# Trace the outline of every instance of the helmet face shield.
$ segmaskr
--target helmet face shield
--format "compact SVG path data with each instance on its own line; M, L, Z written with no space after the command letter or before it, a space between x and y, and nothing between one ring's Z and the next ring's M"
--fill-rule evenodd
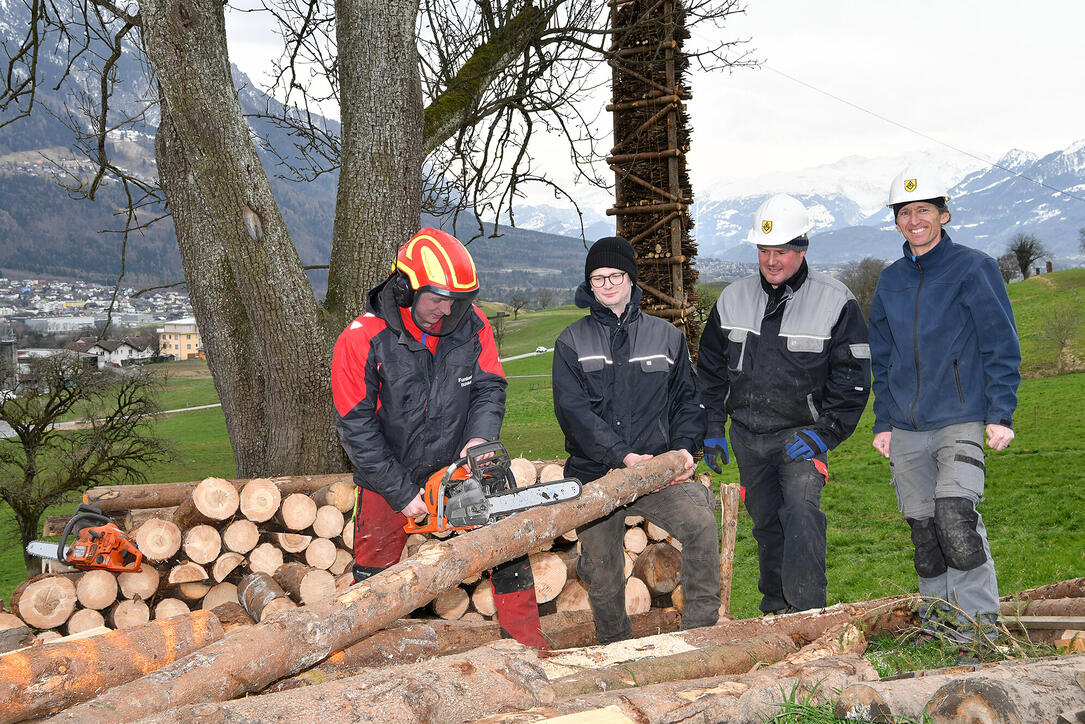
M456 330L472 307L478 291L451 294L446 291L429 287L425 287L415 293L411 309L412 320L423 332L438 337L445 336Z
M455 330L471 307L479 288L477 272L474 262L467 250L457 239L438 229L424 228L398 251L394 267L402 279L402 287L397 298L397 304L402 307L410 306L412 319L420 329L435 336L444 336Z

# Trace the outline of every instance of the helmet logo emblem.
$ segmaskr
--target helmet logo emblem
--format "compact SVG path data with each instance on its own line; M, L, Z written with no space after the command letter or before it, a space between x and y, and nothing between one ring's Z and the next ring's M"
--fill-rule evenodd
M904 187L907 192L913 192L917 187L917 179L906 179L904 185Z
M763 220L761 226L763 233L768 234L771 232L774 223L770 220Z

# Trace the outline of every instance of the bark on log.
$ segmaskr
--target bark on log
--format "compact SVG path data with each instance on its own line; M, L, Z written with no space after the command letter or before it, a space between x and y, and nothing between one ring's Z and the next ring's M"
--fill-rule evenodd
M232 522L222 530L222 545L229 551L244 554L249 553L259 542L259 531L255 523L247 519L240 519Z
M22 582L13 591L9 603L12 612L31 627L39 629L50 629L62 625L74 612L77 600L76 585L69 577L57 574L44 574Z
M237 512L240 501L239 493L233 484L222 478L209 477L200 482L193 490L191 494L180 503L174 515L173 521L180 529L187 529L202 524L215 523L227 520Z
M1085 597L1085 577L1081 577L1057 582L1019 592L1009 596L1002 597L1000 601L1011 601L1017 599L1025 600L1071 598L1078 598Z
M313 568L298 562L288 562L278 569L273 577L278 584L298 603L306 605L320 601L330 599L335 596L335 584L333 575L327 571Z
M285 497L275 517L275 521L291 531L302 531L310 527L315 520L317 509L316 503L307 495L296 493Z
M771 634L745 641L719 645L667 655L628 660L599 669L584 671L550 681L559 699L599 692L645 686L665 682L723 675L745 673L760 662L767 663L779 661L798 649L788 636Z
M221 535L216 528L205 524L201 524L189 528L184 534L182 547L186 556L193 562L201 565L205 565L216 560L221 552L222 548L222 542Z
M237 601L233 601L220 604L211 610L220 622L225 633L229 633L235 629L254 625L255 621L252 618Z
M310 667L432 599L439 592L470 575L527 553L537 542L596 519L673 479L683 468L680 453L668 452L632 467L616 470L588 485L577 499L525 511L443 542L426 554L415 556L352 587L333 601L277 615L266 622L231 634L229 645L219 641L198 654L203 666L190 666L190 661L182 660L146 678L112 689L95 700L63 714L68 721L123 721L162 711L176 704L224 700L262 689L273 681Z
M357 497L358 487L351 480L340 480L316 490L312 495L314 501L320 506L329 505L333 506L342 513L346 513L354 508Z
M265 613L269 614L277 610L289 607L284 603L273 603L278 600L284 600L289 601L287 594L271 575L261 572L251 574L243 578L237 588L237 598L247 613L256 621L261 621Z
M283 551L269 543L264 542L257 546L249 553L248 560L248 567L251 572L256 573L265 573L271 576L283 563Z
M134 628L144 625L150 621L150 609L147 603L140 600L126 599L117 603L108 613L106 619L112 628L120 630Z
M244 556L239 553L228 551L219 556L212 567L211 578L217 583L221 583L236 569L244 563Z
M566 563L561 557L554 553L549 552L531 553L529 559L534 581L536 602L544 603L555 599L564 587L567 577Z
M277 546L285 553L303 553L312 541L313 537L308 535L293 533L273 533L272 539Z
M154 607L153 614L155 620L170 618L176 616L189 614L191 611L190 607L183 601L177 598L167 597L158 601Z
M4 611L0 611L0 654L30 645L34 642L34 635L24 621L14 614Z
M76 583L76 594L79 604L87 609L102 610L109 607L116 601L119 589L116 574L105 570L90 570L83 574Z
M343 531L345 520L343 514L338 508L333 505L323 505L317 508L315 519L312 525L315 535L322 538L332 539L341 536Z
M11 653L0 659L0 700L6 703L0 710L0 722L14 722L47 715L89 699L98 693L151 672L221 638L224 633L217 619L211 613L197 613L190 616L153 622L139 627L68 642L62 642Z
M105 513L138 509L177 506L187 498L200 482L196 482L132 485L101 486L88 490L85 495L87 502L99 508ZM270 478L282 495L297 493L309 494L322 487L340 480L353 482L352 473L307 476L287 476ZM251 481L247 478L230 481L239 492Z
M133 535L137 547L141 552L146 560L154 562L162 562L174 556L180 548L182 538L180 529L171 521L155 518L148 520L135 531Z
M123 598L149 600L158 590L160 583L160 574L157 568L148 562L143 562L139 572L126 572L118 575L117 580Z
M318 721L324 724L342 724L361 721L394 724L406 722L460 722L473 720L480 712L520 709L553 697L534 650L510 640L493 643L476 650L421 663L375 670L320 686L250 697L219 704L200 704L182 707L146 719L142 724L208 721L244 721L279 722Z
M105 626L105 618L98 610L86 608L77 611L69 618L66 624L66 634L69 636L100 627Z
M680 578L681 564L681 555L677 550L667 543L655 543L643 551L638 557L634 565L632 575L640 579L646 586L650 594L654 596L671 593L677 586Z
M254 523L266 522L272 518L279 508L281 501L281 493L279 489L271 480L264 478L257 478L247 481L240 491L239 509L244 518Z
M1085 597L1079 598L1037 599L1014 601L1004 601L1000 603L1000 614L1005 617L1034 616L1065 617L1085 617Z
M720 576L720 586L721 608L726 613L730 612L731 589L733 574L734 552L737 533L737 522L740 497L740 485L736 483L720 486L721 524Z
M225 603L238 602L238 586L229 582L221 582L211 587L211 588L201 600L200 608L204 610L212 610Z

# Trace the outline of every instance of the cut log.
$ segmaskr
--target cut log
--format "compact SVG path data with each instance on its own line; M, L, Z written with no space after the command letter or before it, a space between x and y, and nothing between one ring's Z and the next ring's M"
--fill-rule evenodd
M85 495L86 501L106 513L114 511L122 511L180 505L192 492L200 482L101 486L88 490ZM279 490L281 495L288 495L294 493L311 493L320 488L339 480L353 481L352 473L319 475L274 477L270 479ZM231 482L239 492L250 480L240 479Z
M158 601L153 610L153 616L155 620L170 618L176 616L189 614L191 611L190 607L183 601L177 598L167 597Z
M182 546L185 554L192 562L203 565L213 562L217 559L222 549L222 539L218 530L210 525L200 524L188 529L184 534Z
M151 599L158 589L160 584L160 574L156 567L147 562L143 562L139 571L120 573L117 578L121 593L124 598L146 600Z
M562 464L548 463L540 468L538 472L538 482L549 482L563 479L565 477L564 472L564 467Z
M252 626L256 623L252 618L237 601L233 601L220 604L211 610L219 620L225 633L229 633L235 629Z
M1000 614L1004 617L1029 616L1064 617L1085 617L1085 597L1079 598L1040 599L1014 601L1004 601L1000 603Z
M41 632L37 635L35 644L43 644L58 641L64 638L60 632L56 630L46 630Z
M232 633L228 641L210 645L200 655L200 666L179 660L154 676L109 689L93 702L66 711L60 721L112 721L149 715L180 704L231 699L263 688L271 682L303 670L433 599L449 583L528 553L537 540L555 537L562 531L588 523L673 479L683 468L682 456L670 451L631 467L614 470L591 484L577 499L526 511L450 539L425 554L416 555L378 575L356 584L332 602L306 607L274 617L273 625L261 624ZM260 667L249 666L253 652L260 652Z
M105 619L100 611L88 608L76 611L68 620L66 626L66 631L69 636L84 632L93 629L105 626Z
M255 523L265 522L271 519L277 511L281 503L281 494L279 489L271 480L264 478L250 479L241 489L239 496L239 509L244 518Z
M325 538L314 538L306 548L304 556L306 564L314 568L326 570L336 561L336 546L332 540Z
M206 610L212 610L225 603L238 602L238 586L229 582L221 582L211 587L211 588L201 600L201 609Z
M355 558L351 552L342 548L337 548L334 561L328 570L333 576L338 576L351 569Z
M331 505L344 514L354 509L358 488L352 481L338 480L313 492L312 497L318 506Z
M344 525L341 534L341 539L345 548L352 551L353 549L354 530L355 522L353 517L348 517L344 519Z
M409 555L413 555L420 550L421 546L431 540L420 534L412 534L408 536L405 546L405 550L409 552Z
M130 531L135 531L147 521L153 518L158 518L163 520L172 521L176 511L176 505L171 507L159 508L137 509L128 511L124 516L123 523L123 530Z
M627 529L624 536L623 545L626 551L635 555L639 554L644 551L647 545L647 536L642 527L635 526Z
M632 516L625 516L624 523L626 527L640 526L644 521L644 517L637 515Z
M243 554L249 553L259 542L259 531L255 523L247 519L238 519L227 525L222 531L222 545L226 550Z
M721 525L720 572L720 594L723 612L730 613L731 588L733 575L734 552L737 533L737 523L741 484L733 483L720 486Z
M12 612L31 627L39 629L49 629L58 627L65 623L74 611L77 602L76 585L70 577L60 574L46 574L21 582L13 591L9 603Z
M195 581L179 584L176 588L177 592L185 601L200 601L209 591L212 585L205 581Z
M335 583L334 576L327 571L310 567L298 562L287 562L277 570L273 577L276 582L298 603L306 605L333 598L335 594Z
M302 531L310 527L316 518L317 504L307 495L296 493L284 498L275 518L277 522L290 531Z
M180 529L172 521L155 518L148 520L135 531L133 535L137 547L143 555L145 559L154 562L162 562L174 556L180 548L182 538Z
M1047 599L1070 598L1078 598L1085 597L1085 577L1079 577L1049 584L1032 589L1025 590L1009 596L1002 597L1000 601Z
M196 614L191 616L154 622L136 628L115 631L90 638L35 647L9 654L0 659L0 700L5 703L0 709L0 721L10 722L43 717L90 698L98 693L156 670L222 637L222 627L212 614ZM55 675L63 670L64 676Z
M671 605L681 614L684 610L684 593L682 585L678 585L671 593L670 597L671 599Z
M147 603L140 600L126 599L117 603L109 612L106 619L113 629L126 629L138 627L150 621L150 609Z
M197 525L224 521L232 517L238 510L240 498L237 488L230 482L222 478L208 477L199 483L188 497L179 504L172 521L182 529L187 529Z
M212 567L211 578L217 583L221 583L236 569L244 563L244 556L239 553L228 551L219 556Z
M518 487L524 487L534 485L537 480L537 471L535 465L530 461L524 458L517 457L511 459L510 466L511 471Z
M624 551L624 556L625 562L623 568L623 574L626 579L630 578L636 561L636 554L629 551Z
M576 529L571 530L566 532L561 535L561 539L565 541L570 543L578 541L578 535Z
M258 571L243 578L237 588L237 600L251 617L256 621L260 621L264 615L269 615L275 611L290 608L292 603L288 596L271 575Z
M475 610L484 616L492 616L496 613L496 609L493 592L492 584L489 579L481 579L474 587L470 595L471 602Z
M168 584L175 585L208 580L208 576L205 569L200 565L189 561L173 566L170 570L167 579Z
M638 556L631 575L644 582L650 594L654 596L671 593L678 584L681 570L681 554L668 543L655 543L648 547Z
M275 544L285 553L303 553L312 541L314 536L294 533L273 533L271 537Z
M441 618L447 620L455 620L460 618L466 611L469 604L469 597L465 590L457 586L446 590L437 595L432 603L434 613Z
M564 587L567 579L567 573L565 560L557 554L548 552L531 553L529 557L535 588L535 595L537 603L544 603L555 599Z
M257 546L249 553L248 560L248 568L253 573L265 573L271 576L283 563L283 551L272 544L264 542Z
M574 579L568 581L556 599L556 604L558 612L571 611L581 611L590 610L590 604L587 587L579 580Z
M4 611L0 611L0 654L30 645L34 642L34 635L24 621L14 614Z
M1054 639L1053 644L1059 653L1080 652L1085 652L1085 630L1076 630L1071 629L1061 631Z
M642 658L628 658L601 668L591 669L550 680L558 699L590 693L632 688L672 681L745 673L759 663L770 663L779 661L798 649L789 637L777 634L758 637L747 641L724 644L663 655L645 655L643 650L636 652ZM645 649L656 639L662 640L673 636L673 633L636 642L639 649ZM560 653L557 658L560 666Z
M182 721L251 721L288 723L306 721L339 724L346 722L444 722L473 721L482 712L519 709L552 695L534 651L513 641L499 641L469 652L420 663L368 671L360 675L305 689L297 689L221 703L182 707L147 719L143 724L161 724Z
M647 612L651 606L651 595L646 586L640 579L631 576L626 580L625 593L625 605L627 614L632 615Z
M654 524L649 521L645 521L644 528L649 541L656 542L664 541L671 536L666 530Z
M116 601L119 589L116 574L105 570L91 570L84 573L76 583L76 593L79 604L88 609L101 610L110 606Z
M343 531L345 520L342 512L336 507L332 505L323 505L317 508L315 520L312 525L313 531L318 537L331 539L341 536Z

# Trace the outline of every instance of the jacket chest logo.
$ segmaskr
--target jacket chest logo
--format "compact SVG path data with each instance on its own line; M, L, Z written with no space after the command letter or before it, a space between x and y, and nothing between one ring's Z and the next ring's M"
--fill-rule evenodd
M473 375L469 375L467 376L458 378L458 381L461 387L466 387L471 385L473 380Z

